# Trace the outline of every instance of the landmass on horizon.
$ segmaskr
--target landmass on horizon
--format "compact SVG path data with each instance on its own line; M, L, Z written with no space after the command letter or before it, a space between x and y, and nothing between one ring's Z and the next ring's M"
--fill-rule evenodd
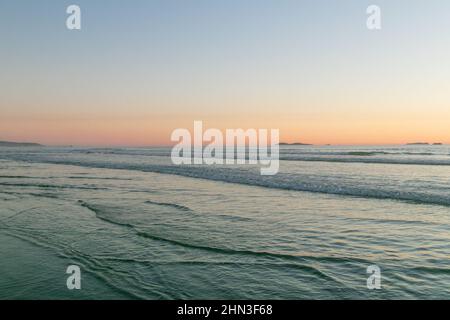
M4 141L0 141L0 147L43 147L43 145L42 144L27 142L14 142Z
M311 146L314 144L301 143L299 142L291 143L282 142L278 144L281 146L284 145L293 146L297 145L304 146Z
M443 143L431 143L433 144L426 142L416 142L412 143L408 143L405 145L443 145Z

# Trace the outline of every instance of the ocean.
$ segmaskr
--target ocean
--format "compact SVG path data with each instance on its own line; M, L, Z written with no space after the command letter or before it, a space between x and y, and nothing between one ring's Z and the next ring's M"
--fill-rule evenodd
M174 166L170 159L170 148L0 148L0 299L450 299L450 146L282 146L280 152L280 172L273 176L262 176L257 166L244 165L224 166ZM68 265L78 265L81 271L81 290L69 290L66 285ZM368 266L380 267L381 288L370 290L367 285Z

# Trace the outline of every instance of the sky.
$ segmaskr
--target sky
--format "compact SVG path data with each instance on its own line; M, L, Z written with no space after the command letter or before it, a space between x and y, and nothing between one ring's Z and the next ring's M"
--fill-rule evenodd
M169 145L171 132L178 128L193 129L193 120L202 120L205 128L256 128L279 129L281 141L320 144L400 144L420 141L450 143L450 2L446 0L398 0L394 1L364 0L135 0L131 1L107 0L13 0L0 0L0 140L37 142L52 145L136 146ZM68 30L66 9L71 3L81 7L81 30ZM381 8L381 30L368 30L366 8L374 3Z

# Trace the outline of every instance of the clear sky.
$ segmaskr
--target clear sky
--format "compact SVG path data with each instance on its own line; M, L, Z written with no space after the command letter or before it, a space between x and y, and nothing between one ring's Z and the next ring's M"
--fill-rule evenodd
M321 144L390 144L421 141L450 143L450 2L446 0L338 0L160 0L75 0L71 1L53 0L0 0L0 140L29 141L58 145L168 145L172 129L192 127L194 120L203 120L205 127L226 128L279 128L282 141ZM366 8L371 4L380 5L382 12L382 31L369 31L366 27ZM78 4L82 11L82 31L66 30L66 6Z

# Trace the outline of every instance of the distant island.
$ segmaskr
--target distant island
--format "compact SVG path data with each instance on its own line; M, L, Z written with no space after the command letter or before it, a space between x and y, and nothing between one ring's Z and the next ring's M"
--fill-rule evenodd
M37 143L33 143L25 142L26 143L20 142L16 142L0 141L0 147L42 147L43 145Z
M432 145L436 146L443 145L443 143L435 143L431 144L427 142L417 142L413 143L408 143L405 145Z
M282 145L287 146L285 145L290 146L310 146L313 144L299 143L301 142L292 143L288 143L283 142L279 143L280 147Z
M413 143L408 143L405 145L431 145L427 142L415 142Z

